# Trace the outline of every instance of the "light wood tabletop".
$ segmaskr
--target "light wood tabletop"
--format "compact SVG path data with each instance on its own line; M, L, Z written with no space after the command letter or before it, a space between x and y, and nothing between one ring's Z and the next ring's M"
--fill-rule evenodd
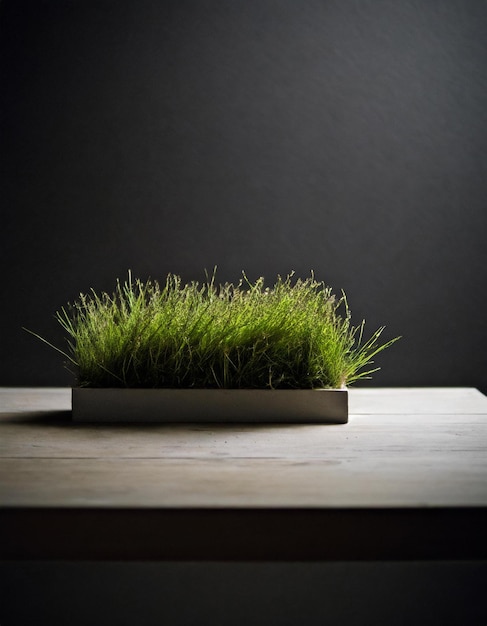
M0 558L6 559L269 560L487 559L487 398L474 388L352 388L349 392L349 423L340 425L279 424L267 425L74 424L71 419L71 390L66 388L0 388Z

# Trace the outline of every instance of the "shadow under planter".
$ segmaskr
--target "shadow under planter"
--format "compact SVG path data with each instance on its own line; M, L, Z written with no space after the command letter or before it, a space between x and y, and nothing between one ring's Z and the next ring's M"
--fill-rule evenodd
M79 422L132 422L195 423L300 423L343 424L348 422L348 389L298 389L280 390L258 389L163 389L86 388L79 387L72 390L72 420Z

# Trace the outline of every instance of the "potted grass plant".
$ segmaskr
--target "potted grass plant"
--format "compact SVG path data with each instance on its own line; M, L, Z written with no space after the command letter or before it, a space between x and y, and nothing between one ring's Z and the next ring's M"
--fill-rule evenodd
M244 274L238 283L216 284L215 273L203 283L193 282L184 285L178 275L169 274L165 282L133 280L129 271L127 281L118 281L114 293L81 294L76 302L60 309L55 316L67 335L67 350L62 350L34 333L40 339L63 354L75 373L78 382L72 391L73 419L78 421L295 422L344 423L348 421L348 386L358 380L367 378L378 369L371 366L376 355L394 343L398 338L381 343L382 326L365 340L364 322L354 327L345 294L337 298L328 286L311 276L305 280L295 279L292 273L284 279L279 276L273 286L266 286L263 277L252 283Z

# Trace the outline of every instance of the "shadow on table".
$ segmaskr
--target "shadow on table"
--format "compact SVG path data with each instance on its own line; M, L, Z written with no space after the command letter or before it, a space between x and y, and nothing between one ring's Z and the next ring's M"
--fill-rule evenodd
M72 424L72 414L71 410L41 410L37 411L28 411L10 414L3 421L5 422L19 424L40 424L47 424L45 425L54 424L59 425L63 424L70 425Z
M133 429L138 431L145 430L162 430L166 429L197 432L216 431L220 433L229 432L257 432L267 430L299 429L318 425L306 423L247 423L236 423L208 422L202 423L160 422L87 422L72 422L72 410L41 410L37 411L29 411L10 414L4 419L4 423L14 423L19 426L23 424L28 425L51 426L81 429L94 427L105 430L129 430ZM336 424L318 424L322 426L337 426Z

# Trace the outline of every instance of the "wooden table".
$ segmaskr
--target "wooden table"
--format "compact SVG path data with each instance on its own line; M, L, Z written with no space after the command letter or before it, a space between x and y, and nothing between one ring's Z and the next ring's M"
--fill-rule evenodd
M487 560L487 398L473 388L351 389L350 394L350 419L347 425L91 425L71 423L69 388L0 388L0 559L251 561L402 560Z

